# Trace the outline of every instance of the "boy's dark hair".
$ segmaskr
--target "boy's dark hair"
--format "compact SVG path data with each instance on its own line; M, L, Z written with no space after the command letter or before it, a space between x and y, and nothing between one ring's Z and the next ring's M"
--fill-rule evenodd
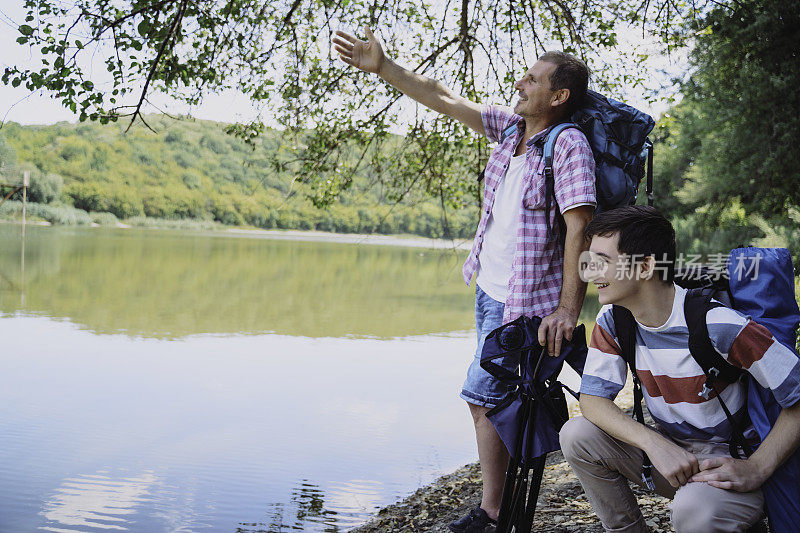
M589 74L588 68L584 62L576 57L561 51L551 51L543 54L538 60L551 63L556 66L550 77L550 88L554 91L565 88L570 90L570 95L567 101L563 104L566 118L570 116L582 105L588 88Z
M587 240L596 235L603 236L608 236L615 233L619 234L618 248L619 252L635 258L643 258L652 255L656 261L656 268L662 281L673 282L674 276L676 250L675 231L669 220L653 207L635 205L623 207L597 214L585 229L585 236Z

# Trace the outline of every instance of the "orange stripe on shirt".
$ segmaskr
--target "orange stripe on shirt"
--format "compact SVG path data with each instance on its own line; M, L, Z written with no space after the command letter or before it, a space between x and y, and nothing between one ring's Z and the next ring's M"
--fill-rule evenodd
M699 396L706 379L705 375L686 377L671 377L663 375L654 375L648 370L637 369L637 374L642 384L650 397L662 397L667 404L686 403L697 404L708 401ZM718 379L715 383L716 391L720 393L730 384ZM709 400L717 395L713 391L709 396Z
M736 338L732 344L728 354L728 361L733 364L742 368L747 369L755 362L761 359L770 346L775 342L771 333L767 328L751 320L750 320Z
M621 351L617 343L611 335L599 324L595 324L592 333L590 341L590 347L595 348L605 353L610 354L620 355Z

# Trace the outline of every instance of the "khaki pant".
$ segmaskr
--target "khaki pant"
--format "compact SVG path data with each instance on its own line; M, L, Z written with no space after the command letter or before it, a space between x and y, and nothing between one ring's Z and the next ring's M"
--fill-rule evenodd
M580 481L591 504L606 531L619 532L649 532L628 481L641 485L642 451L635 447L616 440L581 416L568 421L561 430L560 440L564 456ZM701 482L688 483L676 490L654 468L652 474L658 494L670 498L671 520L677 533L743 532L762 516L763 496L760 490L744 493L716 488ZM702 460L711 456L729 455L727 445L681 441L676 443Z

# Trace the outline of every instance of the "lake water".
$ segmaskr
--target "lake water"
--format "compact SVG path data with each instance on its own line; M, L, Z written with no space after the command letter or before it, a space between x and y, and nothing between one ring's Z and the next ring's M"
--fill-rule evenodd
M477 457L468 411L458 396L466 364L474 350L473 294L459 278L464 251L279 240L156 230L27 227L23 268L20 226L0 226L0 532L45 531L344 531L364 521L376 510ZM585 316L596 312L596 300Z

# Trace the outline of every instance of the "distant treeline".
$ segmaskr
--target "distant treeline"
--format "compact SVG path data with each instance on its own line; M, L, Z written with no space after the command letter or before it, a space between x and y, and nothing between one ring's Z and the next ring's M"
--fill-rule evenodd
M477 222L477 206L444 212L439 202L414 191L400 203L389 200L371 186L366 169L354 176L354 186L338 203L326 209L317 209L307 200L305 185L295 180L290 171L273 167L268 156L271 151L284 149L282 136L277 132L267 132L254 148L223 131L225 125L213 122L150 117L149 121L159 134L139 128L123 135L120 125L78 124L61 123L45 126L23 126L13 123L4 124L0 133L0 174L6 177L4 181L19 181L23 170L32 173L28 200L43 205L31 214L62 224L95 222L110 223L114 220L142 219L214 221L222 224L263 228L314 230L348 233L412 234L429 237L470 237ZM6 207L5 212L17 211L13 204Z

